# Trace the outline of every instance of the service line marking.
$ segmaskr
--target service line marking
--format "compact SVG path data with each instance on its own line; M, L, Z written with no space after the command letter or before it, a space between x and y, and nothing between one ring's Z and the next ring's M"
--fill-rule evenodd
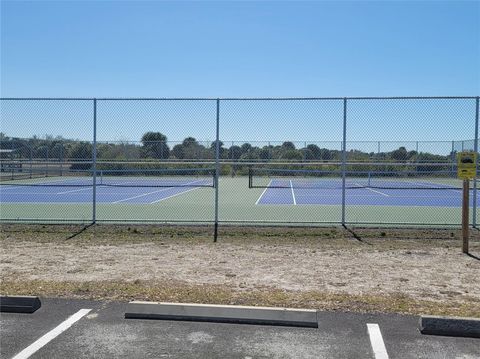
M56 193L56 195L66 194L71 193L78 192L82 191L93 190L93 187L88 187L86 188L79 189L73 190L72 190L61 192Z
M183 194L196 190L203 187L198 186L200 187L195 187L188 190L184 190L178 193L165 197L162 198L158 200L149 203L152 204L158 203L167 199L169 199ZM172 187L175 188L179 188L177 187Z
M263 191L260 196L255 203L255 205L259 205L257 204L259 203L261 199L269 188L273 180L272 178L268 184Z
M296 200L293 187L292 180L290 180L290 185L293 201L293 205L296 205Z
M24 359L28 358L52 340L72 326L72 325L83 317L91 311L91 309L81 309L59 325L41 337L12 358L13 359Z
M382 336L380 329L378 324L373 323L373 324L369 323L371 324L367 324L368 331L373 352L374 352L375 359L389 359L388 355Z
M175 188L179 188L182 186L168 186L170 187L162 188L162 189L146 193L116 201L110 203L114 204L119 203L133 199L134 199L147 196L153 194L166 191ZM185 186L193 184L204 180L202 178L201 180L197 180L193 181L183 184L183 186ZM161 200L152 202L150 204L159 202L160 201L174 196L170 196L168 197L162 198ZM187 192L189 191L184 191Z

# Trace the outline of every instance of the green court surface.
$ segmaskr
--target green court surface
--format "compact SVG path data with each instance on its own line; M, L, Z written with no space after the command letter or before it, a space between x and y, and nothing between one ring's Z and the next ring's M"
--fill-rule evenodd
M226 223L269 224L287 225L292 224L316 225L327 224L340 224L342 217L342 207L338 204L327 205L315 204L296 205L290 204L257 204L260 198L265 195L265 188L248 188L248 177L225 177L219 178L219 221ZM96 207L96 221L101 222L129 222L166 223L171 222L194 223L202 222L211 223L215 220L215 188L203 187L187 191L155 203L113 203L97 202ZM398 206L347 204L345 211L345 223L354 224L387 225L433 225L439 227L461 224L461 207L448 206ZM88 202L79 203L65 202L30 202L12 203L1 201L0 217L3 222L15 221L28 222L71 222L90 223L93 217L93 204ZM477 210L477 224L480 218Z

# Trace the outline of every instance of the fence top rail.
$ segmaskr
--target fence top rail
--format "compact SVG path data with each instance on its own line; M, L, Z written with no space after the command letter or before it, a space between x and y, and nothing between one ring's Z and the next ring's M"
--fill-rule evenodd
M219 100L228 101L272 101L317 100L401 100L420 100L424 99L429 100L440 99L479 99L480 96L392 96L388 97L223 97L219 98L209 97L187 97L183 98L177 97L106 97L99 98L91 97L0 97L0 100L13 101L29 100L34 101L65 101L70 100L75 101L91 101L95 100L100 101L157 101L161 100L166 101L215 101Z

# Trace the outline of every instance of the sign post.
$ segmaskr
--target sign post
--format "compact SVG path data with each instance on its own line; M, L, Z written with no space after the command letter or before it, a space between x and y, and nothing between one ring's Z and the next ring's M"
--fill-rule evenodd
M469 182L476 177L476 173L477 153L472 151L467 152L462 152L458 153L458 158L457 175L459 179L463 179L463 187L462 210L462 240L463 238L462 252L468 254L469 250Z

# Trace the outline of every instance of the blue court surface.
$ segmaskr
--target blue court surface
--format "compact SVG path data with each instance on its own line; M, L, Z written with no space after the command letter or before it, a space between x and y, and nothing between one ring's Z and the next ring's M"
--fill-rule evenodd
M368 187L355 181L351 181L346 183L345 198L346 205L400 206L458 207L462 206L462 189L453 187L447 184L426 182L409 182L401 181L397 182L391 181L385 187ZM342 205L342 188L338 186L338 181L334 182L322 181L318 183L318 189L311 182L306 185L300 182L272 179L261 194L256 203L258 205ZM473 205L473 190L470 189L470 205Z
M119 180L99 182L96 187L96 201L100 203L119 204L125 203L138 204L153 204L202 188L212 186L212 180L204 178L188 179L178 178L160 179L141 179L135 178L130 180L123 178ZM41 180L19 181L18 184L12 183L0 186L0 201L4 203L87 203L92 202L93 194L93 188L91 179L58 179L50 178Z

